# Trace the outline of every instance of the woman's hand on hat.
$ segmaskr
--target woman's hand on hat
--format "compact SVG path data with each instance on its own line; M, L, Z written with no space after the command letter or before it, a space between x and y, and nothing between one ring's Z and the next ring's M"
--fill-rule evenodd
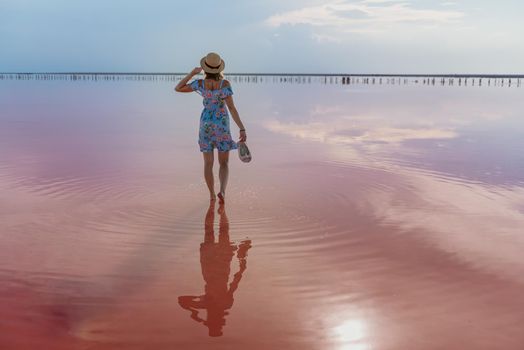
M199 74L202 70L202 68L200 67L196 67L191 71L191 75L194 75L192 76Z
M247 137L246 132L245 130L240 130L240 135L239 142L246 142Z

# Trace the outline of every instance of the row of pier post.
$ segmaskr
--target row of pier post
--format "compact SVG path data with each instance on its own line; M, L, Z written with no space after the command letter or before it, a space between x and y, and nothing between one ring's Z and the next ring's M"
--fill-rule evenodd
M234 82L247 83L279 83L308 84L313 83L350 85L354 84L375 85L424 85L433 86L437 85L444 86L481 86L520 87L524 76L462 76L458 75L450 76L387 76L375 75L371 76L345 75L293 75L277 74L273 75L241 74L226 74L226 78ZM4 80L65 81L159 81L176 82L182 79L186 74L131 74L109 73L0 73L0 81Z

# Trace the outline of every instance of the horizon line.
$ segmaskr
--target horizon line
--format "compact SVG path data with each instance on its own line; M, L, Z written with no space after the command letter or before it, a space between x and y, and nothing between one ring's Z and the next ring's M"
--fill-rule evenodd
M501 73L497 74L477 73L400 73L396 74L392 73L281 73L256 73L252 72L244 73L224 73L224 75L239 76L340 76L371 77L431 77L452 78L457 77L478 78L524 78L524 74L513 74ZM40 74L45 75L142 75L146 76L151 75L175 75L177 76L189 74L186 72L104 72L0 72L0 75L6 75L10 74L19 75L36 75Z

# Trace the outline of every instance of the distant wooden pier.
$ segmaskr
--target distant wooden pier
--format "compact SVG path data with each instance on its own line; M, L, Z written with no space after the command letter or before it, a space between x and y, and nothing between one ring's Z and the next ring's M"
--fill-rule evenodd
M234 82L251 83L275 83L308 84L314 83L329 84L351 85L355 84L362 85L417 85L440 86L487 86L510 87L519 87L524 79L524 75L516 74L376 74L372 73L366 74L337 74L331 73L327 74L319 73L312 74L308 73L226 73L226 77ZM111 72L23 72L9 73L0 73L0 80L19 80L52 81L56 80L71 81L161 81L176 82L183 78L187 73L133 73Z

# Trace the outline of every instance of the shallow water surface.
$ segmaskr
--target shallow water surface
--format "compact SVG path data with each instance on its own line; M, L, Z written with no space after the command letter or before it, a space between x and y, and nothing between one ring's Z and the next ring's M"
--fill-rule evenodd
M250 164L241 163L232 152L226 206L209 206L197 138L201 100L197 94L175 94L170 79L74 80L0 80L0 88L0 300L0 349L341 349L524 349L524 261L521 254L524 247L524 90L514 83L425 84L415 83L353 84L339 78L289 80L267 78L232 78L235 101L248 132L248 142L254 158ZM239 131L231 120L234 138Z

